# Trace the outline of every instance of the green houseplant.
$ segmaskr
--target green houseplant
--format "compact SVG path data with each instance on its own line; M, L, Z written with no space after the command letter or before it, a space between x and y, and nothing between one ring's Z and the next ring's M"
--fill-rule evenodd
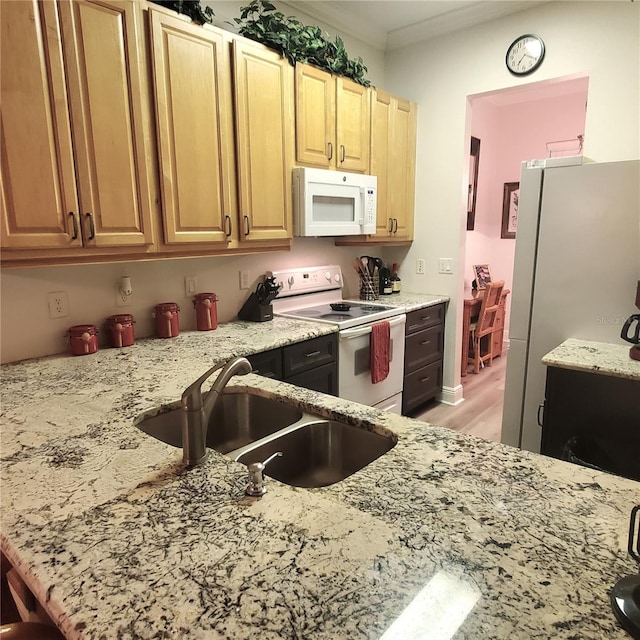
M199 0L150 0L155 3L173 10L181 14L186 15L198 24L213 23L214 11L209 7L202 7Z
M292 17L286 17L268 0L253 0L246 6L241 8L241 17L234 19L239 29L240 34L278 51L293 64L297 62L310 63L335 74L347 77L364 86L369 86L370 82L363 76L367 70L361 57L350 59L341 38L337 35L334 41L330 41L327 34L316 26L307 26Z

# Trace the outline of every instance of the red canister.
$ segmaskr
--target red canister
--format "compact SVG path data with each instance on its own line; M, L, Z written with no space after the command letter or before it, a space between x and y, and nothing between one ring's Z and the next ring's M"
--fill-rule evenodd
M163 338L169 338L179 336L179 306L174 302L156 304L155 310L156 336Z
M202 331L209 330L213 330L217 328L217 297L215 293L197 293L193 300L193 304L196 311L196 325L198 330Z
M134 329L133 325L135 321L131 314L120 314L107 317L107 325L109 332L111 347L126 347L134 344Z
M70 350L73 355L85 355L94 353L98 351L97 330L94 325L76 325L69 328L68 331L70 346Z

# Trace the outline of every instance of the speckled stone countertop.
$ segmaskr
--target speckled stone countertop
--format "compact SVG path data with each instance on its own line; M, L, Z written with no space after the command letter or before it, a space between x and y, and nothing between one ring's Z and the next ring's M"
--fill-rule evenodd
M2 367L1 548L69 639L213 639L408 640L414 638L623 640L627 637L609 609L608 592L619 578L638 570L625 549L631 508L640 498L640 484L253 375L235 377L230 384L296 403L304 409L398 438L395 448L341 483L318 489L300 489L269 480L269 491L262 499L245 497L246 467L212 451L203 467L184 469L180 451L143 434L133 425L140 415L177 400L184 388L218 360L330 331L326 326L278 318L263 325L229 324L210 332L191 332L169 340L143 340L126 349L106 349L85 357L51 357Z
M407 292L401 291L401 292L389 295L381 295L376 302L383 305L402 307L408 312L442 303L448 302L449 298L445 296Z
M630 345L605 343L573 339L568 339L543 357L542 361L545 365L608 376L640 380L640 361L633 360L629 356Z

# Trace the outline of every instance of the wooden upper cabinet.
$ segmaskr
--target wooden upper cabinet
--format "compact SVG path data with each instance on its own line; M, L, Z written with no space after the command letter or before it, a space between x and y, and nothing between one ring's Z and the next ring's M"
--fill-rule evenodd
M239 235L241 243L265 240L285 240L292 237L292 206L293 130L293 68L280 54L248 41L238 39L233 41L233 71L235 98L235 121L240 230Z
M372 240L383 238L403 242L412 240L413 234L415 186L416 121L416 104L394 96L377 88L372 95L372 116L371 157L370 174L378 176L377 227L376 235Z
M357 172L367 172L369 167L370 112L370 90L354 82L342 77L336 77L313 66L297 63L295 69L296 111L296 159L301 164L329 168L335 168Z
M143 125L142 85L139 48L143 40L140 5L130 0L74 0L59 4L62 23L65 57L67 61L69 95L80 198L83 237L86 245L112 247L149 244L153 242L151 218L151 201Z
M0 62L1 106L1 210L2 215L1 244L2 248L67 248L81 245L78 221L78 203L60 33L56 5L50 2L17 0L3 2L0 12L1 40Z
M84 248L108 247L109 251L122 252L132 246L145 253L152 246L151 200L147 172L147 155L144 136L139 46L140 32L139 7L132 1L83 0L61 1L3 1L0 15L2 33L2 248L30 250L3 255L3 259L42 258L71 255Z
M222 33L150 9L155 100L162 193L162 204L165 239L167 244L202 242L227 243L236 225L235 196L232 103L230 83L231 70L227 42Z
M337 149L336 166L341 169L357 172L367 172L369 167L370 125L370 90L359 84L338 76L336 80L336 133Z

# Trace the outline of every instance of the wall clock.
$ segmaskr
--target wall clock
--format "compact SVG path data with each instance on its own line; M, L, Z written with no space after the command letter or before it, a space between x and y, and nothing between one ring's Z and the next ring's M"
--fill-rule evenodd
M530 34L526 34L520 36L514 40L512 44L508 47L505 59L506 66L511 73L518 76L523 76L534 72L540 65L544 59L545 51L545 45L541 38L536 35Z

